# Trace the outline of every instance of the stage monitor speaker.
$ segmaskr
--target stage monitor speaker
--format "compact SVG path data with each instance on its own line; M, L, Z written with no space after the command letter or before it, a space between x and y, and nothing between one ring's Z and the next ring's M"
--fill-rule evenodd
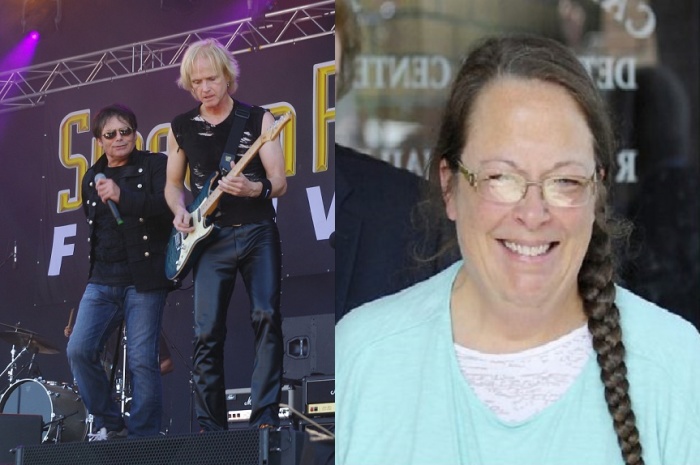
M41 443L42 435L42 427L43 419L42 415L16 414L0 414L0 465L15 465L15 455L14 450L19 446L37 445Z
M284 318L283 323L284 345L284 375L285 379L301 381L304 377L316 374L334 374L335 340L334 336L335 326L335 313L330 314L322 314L298 317Z
M130 439L106 441L61 443L18 447L15 465L195 465L268 465L275 455L280 456L280 452L271 450L271 436L281 434L276 431L271 433L267 430L248 429L246 430L220 431L186 435L161 436L138 439ZM280 458L274 458L282 465Z

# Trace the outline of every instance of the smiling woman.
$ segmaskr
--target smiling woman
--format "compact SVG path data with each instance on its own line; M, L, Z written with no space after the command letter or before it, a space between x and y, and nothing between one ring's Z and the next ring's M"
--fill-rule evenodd
M423 210L433 216L423 223L435 226L446 216L454 228L462 260L435 276L403 291L357 308L340 321L336 330L337 446L339 464L457 464L568 463L641 465L698 463L700 445L690 437L700 437L700 401L695 394L700 387L700 337L692 325L615 284L611 239L624 235L627 225L610 219L606 197L614 149L612 130L604 103L585 69L570 50L552 40L529 36L486 39L469 54L453 84L429 168L433 194Z
M449 220L455 221L463 257L468 257L456 279L452 309L456 343L489 352L509 352L526 349L552 340L582 325L585 319L576 284L578 271L588 248L595 216L592 191L582 180L580 195L565 197L552 188L552 179L589 179L596 166L592 136L580 107L564 88L557 85L527 78L504 77L495 79L476 96L471 113L471 123L463 151L440 159L440 176ZM542 188L535 182L528 183L513 198L495 195L506 191L507 179L543 179ZM454 159L460 155L459 164L476 167L476 186L454 173Z

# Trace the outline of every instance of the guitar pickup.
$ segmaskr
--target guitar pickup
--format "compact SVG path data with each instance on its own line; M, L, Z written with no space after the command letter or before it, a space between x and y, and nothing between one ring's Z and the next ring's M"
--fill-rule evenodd
M182 247L184 242L188 235L188 233L182 232L178 232L174 237L175 244L176 250L181 250Z

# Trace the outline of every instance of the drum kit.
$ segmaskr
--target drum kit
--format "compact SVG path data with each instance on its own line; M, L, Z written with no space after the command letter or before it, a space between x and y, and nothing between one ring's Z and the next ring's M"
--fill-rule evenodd
M0 378L7 373L10 386L0 396L0 414L27 414L41 415L43 423L42 443L50 443L84 441L92 428L92 417L87 411L81 399L78 387L70 384L44 380L35 361L36 354L59 354L60 350L35 332L16 326L0 323L0 339L12 344L10 364L0 373ZM121 398L122 414L127 407L126 402L131 399L126 397L128 386L123 375L115 381L117 386L117 396ZM17 362L26 354L32 354L29 362L20 367ZM19 378L19 374L24 374L26 369L26 377ZM124 349L124 359L126 354Z

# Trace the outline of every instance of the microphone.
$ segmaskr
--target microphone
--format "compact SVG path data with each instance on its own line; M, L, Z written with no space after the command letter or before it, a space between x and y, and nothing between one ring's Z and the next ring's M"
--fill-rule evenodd
M17 267L17 242L15 239L14 243L13 252L13 269L16 269Z
M117 208L116 204L110 199L108 199L107 202L112 214L117 222L118 225L122 225L123 221ZM102 179L107 179L103 173L97 173L94 178L95 182L96 182Z

